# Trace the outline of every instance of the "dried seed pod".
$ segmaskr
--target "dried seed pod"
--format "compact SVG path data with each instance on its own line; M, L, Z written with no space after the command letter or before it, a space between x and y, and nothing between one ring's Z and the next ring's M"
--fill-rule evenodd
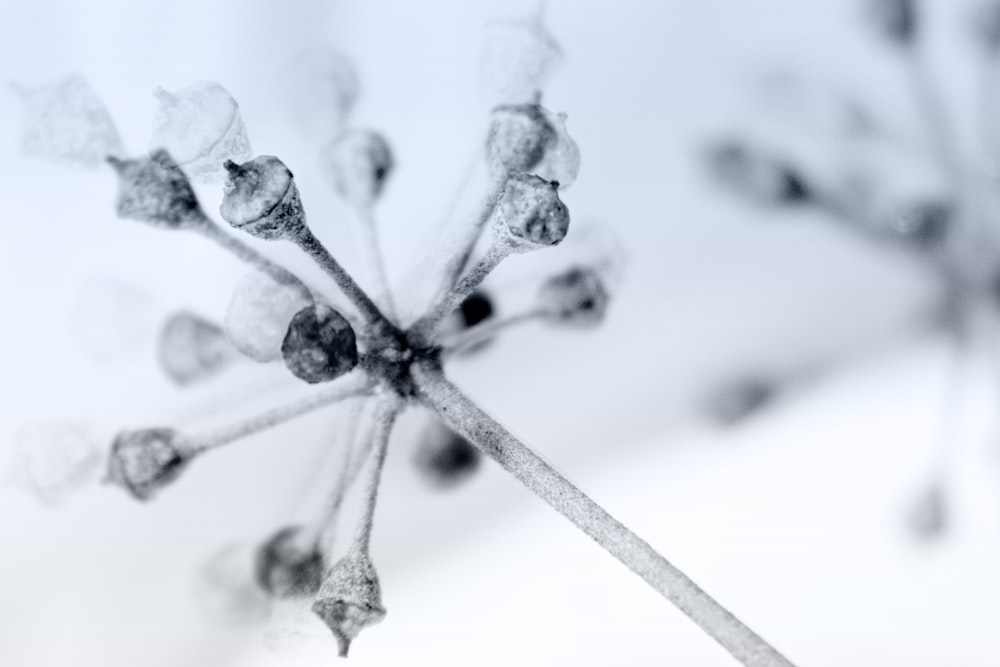
M295 376L309 383L316 383L330 381L350 371L357 365L358 356L355 332L348 321L337 311L323 304L304 307L292 318L281 348L282 355L286 365Z
M196 573L195 584L196 599L204 613L212 620L223 626L242 626L261 622L267 618L271 607L270 602L256 584L253 570L255 553L246 543L233 543L222 548L205 561Z
M869 9L870 18L875 28L889 41L901 47L909 47L915 42L918 25L917 9L914 0L872 0Z
M554 114L538 104L501 105L493 110L490 128L487 137L487 156L492 170L497 178L516 173L531 173L550 181L558 182L560 188L566 188L574 182L579 172L580 154L577 144L569 135L565 126L566 114Z
M241 162L249 159L252 154L244 123L235 100L220 84L209 81L198 81L172 93L158 87L155 92L159 105L154 121L150 149L166 149L195 182L221 182L225 175L223 164L226 160Z
M182 311L170 316L161 331L158 343L158 357L161 367L170 379L180 385L188 385L211 377L229 365L236 357L234 349L220 326L190 312Z
M604 320L610 300L610 296L602 276L596 269L588 267L574 267L564 272L550 278L541 286L539 293L539 300L543 305L550 321L554 323L582 327L590 327L598 325Z
M488 25L480 67L480 82L487 101L493 106L500 104L520 104L537 102L545 86L562 59L561 49L542 21L541 14L524 18L493 22Z
M181 448L181 435L174 430L166 427L121 432L113 441L108 472L109 481L123 487L139 500L148 500L160 489L177 479L190 459L190 455Z
M811 197L810 188L799 172L789 165L764 155L744 144L733 141L726 141L708 150L707 159L709 170L719 181L743 195L762 203L778 205L783 204L796 204L809 201Z
M289 61L284 79L286 98L297 125L311 141L325 142L339 133L357 101L360 91L359 78L354 64L344 54L328 50L315 50L301 53Z
M290 322L295 314L311 303L299 290L279 283L266 273L259 271L254 271L244 277L236 287L225 314L224 325L227 338L241 353L258 362L275 361L282 358L281 347Z
M109 156L108 161L119 175L119 188L117 206L117 215L122 218L136 220L160 227L174 229L190 228L205 224L206 219L187 177L166 150L159 149L152 152L148 158L123 160Z
M953 206L946 202L936 201L927 201L898 206L892 213L889 221L890 233L902 240L917 246L927 248L935 246L942 242L950 229L953 216Z
M452 336L475 326L494 317L495 311L492 298L486 290L477 289L464 300L455 311L444 320L439 330L441 337ZM453 353L465 355L477 352L488 346L493 338L489 338L470 346L458 349Z
M453 488L470 478L480 467L482 456L478 449L461 436L457 434L439 421L435 420L429 425L418 446L415 458L416 466L421 475L431 486L441 489Z
M301 527L294 526L281 529L263 544L258 551L255 560L255 578L259 587L272 597L281 598L310 596L316 593L323 577L324 569L323 557L315 543L307 543L303 536L304 532Z
M345 555L329 570L324 579L312 608L315 614L321 618L336 638L341 656L346 658L351 643L366 627L379 623L385 618L386 612L381 602L381 590L377 574L367 554L354 550Z
M23 126L21 138L21 152L26 156L67 163L85 167L98 167L108 156L122 156L123 148L119 133L108 111L83 77L75 74L55 83L35 87L11 85L23 107Z
M297 238L306 228L305 215L292 173L281 160L272 156L258 156L252 160L239 165L229 160L224 165L229 175L224 187L224 197L220 209L221 215L229 224L258 238L268 240Z
M49 422L27 425L20 429L15 439L12 463L17 480L46 505L55 506L64 502L72 495L98 479L105 454L97 444L88 425L74 422Z
M371 130L349 130L340 134L322 149L321 160L337 192L347 200L356 206L364 208L371 207L380 197L389 176L393 169L394 161L390 146L383 136Z
M568 210L558 196L558 183L547 181L537 176L526 174L515 174L508 180L497 205L495 231L513 252L523 252L559 244L567 234L570 220Z

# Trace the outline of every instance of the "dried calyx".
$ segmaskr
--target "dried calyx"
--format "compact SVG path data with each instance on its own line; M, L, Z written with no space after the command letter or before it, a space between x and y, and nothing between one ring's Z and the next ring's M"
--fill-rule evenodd
M305 215L291 171L276 157L263 155L239 165L231 161L224 163L229 176L224 187L224 197L220 209L221 215L229 224L258 238L269 240L298 238L306 229Z
M148 158L130 159L106 158L119 175L119 192L117 204L117 213L119 217L141 221L156 226L173 229L192 228L206 224L206 219L187 177L167 151L159 149L152 152Z

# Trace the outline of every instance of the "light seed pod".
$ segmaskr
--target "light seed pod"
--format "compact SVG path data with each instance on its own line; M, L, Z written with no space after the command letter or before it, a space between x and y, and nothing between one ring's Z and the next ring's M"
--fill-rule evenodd
M263 271L253 271L239 282L228 305L224 320L225 333L230 342L242 353L253 360L263 363L282 359L281 346L293 316L303 308L310 304L310 300L303 296L299 290L279 283Z
M491 107L500 104L520 104L537 102L545 86L562 60L562 53L560 47L544 24L540 14L519 19L492 22L487 27L484 48L480 65L480 79L484 94Z
M495 232L506 243L512 252L524 252L558 244L564 239L568 231L570 219L568 210L558 196L558 183L548 181L536 176L525 174L516 174L508 180L497 206Z
M17 480L46 505L55 506L64 502L72 495L98 479L104 454L95 442L90 429L87 425L73 422L49 422L27 425L20 430L15 438L12 463Z
M276 598L305 597L315 594L319 588L324 572L323 556L314 544L303 544L303 528L295 526L282 529L270 538L259 550L255 559L255 577L258 585L269 595Z
M181 438L178 432L168 428L154 428L122 432L113 441L109 464L108 479L131 493L136 499L144 501L149 499L160 489L177 479L191 458L179 447Z
M360 93L359 78L354 64L344 54L327 50L314 50L299 54L288 62L283 80L285 85L285 98L296 123L305 135L312 141L325 142L340 132L356 103Z
M258 238L270 240L295 238L306 230L305 215L292 174L282 161L272 156L258 156L252 160L238 165L230 160L224 164L229 176L224 187L224 197L220 209L221 215L229 224Z
M241 162L249 159L252 154L244 123L235 100L220 84L209 81L198 81L172 93L159 87L155 92L159 105L154 121L150 149L162 148L168 151L195 182L218 183L226 176L223 164L226 160Z
M222 548L205 561L197 572L194 582L197 602L208 618L222 626L242 626L260 623L269 615L271 603L255 583L253 573L253 559L255 555L249 545L240 542L230 544Z
M228 340L223 329L216 324L189 312L181 311L170 316L161 331L158 343L158 357L161 367L170 379L180 385L188 385L211 377L226 367L237 358L233 347Z
M381 134L368 130L349 130L340 134L322 149L321 160L337 192L348 201L360 208L369 208L377 201L394 166L394 160L389 144Z
M493 110L486 143L488 159L494 172L502 174L524 172L531 173L545 156L546 152L556 139L556 132L540 105L536 104L501 105Z
M381 601L381 590L377 574L367 554L353 551L339 560L329 571L324 579L312 608L315 614L321 618L336 638L341 656L346 658L351 643L366 627L379 623L385 618L386 612Z
M581 327L592 327L600 324L604 320L610 300L603 278L596 269L585 267L575 267L550 278L540 287L539 300L545 309L550 321L557 324Z
M172 229L190 228L205 224L205 216L187 177L166 150L159 149L152 152L148 158L123 160L109 156L108 161L119 175L119 188L117 206L117 215L122 218L136 220L160 227Z
M323 303L303 308L291 319L281 350L286 366L297 377L309 383L327 382L337 378L353 369L357 365L358 357L355 333L349 322L338 312Z

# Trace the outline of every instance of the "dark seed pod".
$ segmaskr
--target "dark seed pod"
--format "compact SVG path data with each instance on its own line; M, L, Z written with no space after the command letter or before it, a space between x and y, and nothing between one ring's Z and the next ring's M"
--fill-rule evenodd
M193 227L204 223L205 218L187 176L165 150L155 150L146 158L127 160L111 157L107 160L119 175L119 189L117 205L117 215L122 218L137 220L161 227L175 229Z
M710 399L707 407L710 417L719 424L725 426L732 426L746 419L767 406L774 400L778 389L774 382L761 378L740 380L725 387Z
M558 184L530 174L515 174L508 180L499 201L496 213L497 223L495 230L514 252L523 252L559 244L567 235L570 219L568 210L558 196Z
M342 133L323 148L321 158L338 193L347 200L357 206L366 208L372 206L380 196L387 180L394 167L394 160L389 144L381 134L367 130L350 130Z
M169 378L179 385L187 385L209 378L229 365L236 357L236 352L220 326L194 314L182 311L174 314L168 319L160 333L158 348L158 357L161 366Z
M337 641L341 657L347 656L351 642L367 627L381 622L387 614L381 602L381 591L378 576L367 554L352 551L337 562L325 576L312 608L330 629Z
M765 156L743 144L735 141L727 141L710 149L708 153L708 167L713 176L725 185L748 197L767 204L798 204L811 200L810 188L801 174L791 166Z
M282 529L261 546L255 558L255 577L260 588L273 597L282 598L311 596L317 592L323 577L324 567L322 554L314 544L304 544L302 538L302 528L293 526Z
M948 530L948 509L944 491L939 484L934 484L921 493L910 510L908 520L910 529L916 538L929 540L939 538Z
M418 447L415 459L417 469L431 486L441 489L450 489L469 479L480 467L482 456L478 449L465 439L438 421L434 421L428 428Z
M492 298L485 290L480 289L475 291L461 303L457 309L447 317L439 330L442 335L452 336L475 326L494 317L495 311ZM483 350L493 339L488 338L465 347L457 348L453 353L461 355L467 355Z
M540 299L552 321L556 323L584 327L596 326L604 320L610 300L610 296L600 272L592 268L584 267L574 267L547 280L540 289Z
M899 46L908 47L914 43L918 27L917 10L914 0L872 0L870 8L870 17L876 29L890 41Z
M224 187L224 197L220 209L221 215L229 224L258 238L269 240L295 238L306 230L305 215L292 173L281 160L272 156L258 156L252 160L239 165L229 160L224 165L229 175Z
M501 105L493 110L486 145L488 158L494 171L502 173L511 173L532 172L545 156L548 149L557 139L556 130L548 120L542 108L538 104Z
M358 362L358 356L355 333L349 322L339 313L323 303L302 308L292 319L281 347L282 355L286 365L295 376L309 383L316 383L330 381L352 370Z
M171 428L155 428L122 432L113 441L109 463L109 481L125 488L137 499L145 501L152 497L155 492L172 482L180 475L190 458L179 446L180 435Z
M890 224L891 233L906 242L920 247L927 248L935 246L942 242L947 234L953 215L953 207L945 202L928 201L899 207L891 217Z

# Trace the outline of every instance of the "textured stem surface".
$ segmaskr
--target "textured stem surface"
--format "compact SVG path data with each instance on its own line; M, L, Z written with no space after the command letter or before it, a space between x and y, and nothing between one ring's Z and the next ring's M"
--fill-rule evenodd
M519 313L503 318L492 318L470 328L440 339L439 343L443 351L447 354L459 352L466 350L490 339L506 329L528 322L544 320L549 312L539 308Z
M451 428L468 439L536 494L573 523L670 601L743 664L749 667L791 666L791 662L723 607L648 544L618 521L483 411L445 378L438 367L430 363L414 364L413 372L422 399Z
M390 436L401 406L401 401L397 395L380 398L375 413L371 442L372 458L370 475L366 486L364 503L352 549L356 549L359 553L368 553L373 525L375 507Z

